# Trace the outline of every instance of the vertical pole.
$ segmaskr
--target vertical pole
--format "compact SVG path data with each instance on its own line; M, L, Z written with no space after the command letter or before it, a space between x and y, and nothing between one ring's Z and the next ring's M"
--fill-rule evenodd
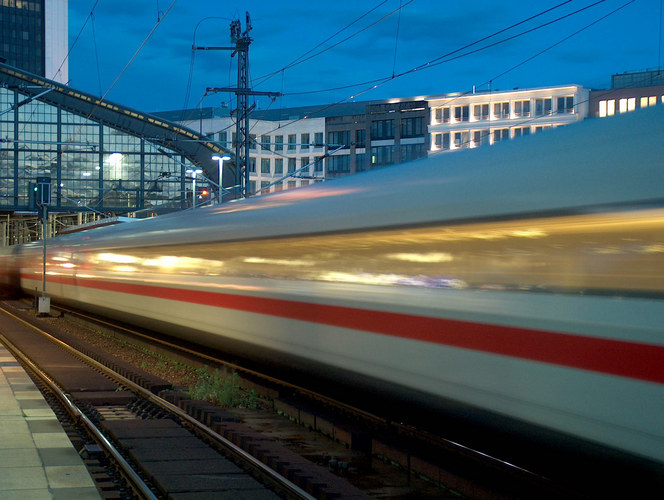
M196 209L196 197L197 199L196 190L196 171L194 170L192 174L192 209Z
M42 284L42 297L46 297L46 254L47 256L46 247L47 221L47 205L42 205L42 229L43 251L43 261Z
M236 183L240 188L240 197L246 197L250 194L248 190L249 184L249 159L248 155L249 145L249 122L248 99L249 89L248 56L249 46L252 40L249 36L251 28L250 19L247 11L245 31L242 32L240 20L233 21L230 25L231 42L235 44L235 52L238 57L238 68L236 94L237 107L235 152L236 156Z

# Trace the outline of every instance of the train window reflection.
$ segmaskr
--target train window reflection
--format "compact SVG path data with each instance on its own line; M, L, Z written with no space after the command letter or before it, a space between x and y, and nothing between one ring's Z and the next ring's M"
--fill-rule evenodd
M151 247L132 250L132 255L120 255L111 252L98 254L98 259L116 265L132 266L144 273L161 273L265 279L302 280L394 286L414 286L432 288L467 288L501 290L524 290L563 293L663 296L661 284L664 280L664 209L497 221L346 233L307 235L296 237Z

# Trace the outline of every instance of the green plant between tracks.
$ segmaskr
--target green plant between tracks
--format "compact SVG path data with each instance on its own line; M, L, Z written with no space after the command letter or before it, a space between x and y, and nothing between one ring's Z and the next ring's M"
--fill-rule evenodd
M196 384L189 386L188 393L192 398L207 401L223 407L241 407L255 409L259 407L259 399L256 392L243 390L240 386L240 378L237 373L227 374L222 373L219 369L212 370L206 366L196 370Z

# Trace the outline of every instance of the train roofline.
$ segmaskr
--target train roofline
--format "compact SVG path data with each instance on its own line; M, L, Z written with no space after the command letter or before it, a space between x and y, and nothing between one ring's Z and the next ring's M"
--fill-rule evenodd
M661 206L664 202L661 187L664 183L664 108L656 107L609 118L592 119L531 136L487 147L427 158L333 180L311 186L214 206L164 215L135 224L123 224L63 237L83 244L91 240L110 248L123 246L140 234L140 245L161 245L173 242L225 241L373 229L427 224L568 213L580 213L607 207L630 207L649 203Z

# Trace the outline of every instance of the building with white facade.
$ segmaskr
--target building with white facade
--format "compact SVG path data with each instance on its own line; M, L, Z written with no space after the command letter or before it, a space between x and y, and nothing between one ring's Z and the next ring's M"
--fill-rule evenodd
M589 91L578 84L506 91L462 93L350 103L337 107L325 106L254 112L249 126L251 143L249 152L250 194L261 194L308 185L314 182L397 164L439 153L494 144L498 142L577 122L587 117L589 108ZM206 108L198 110L164 112L155 114L180 123L215 141L223 148L234 151L236 138L234 119L227 108L217 109Z
M249 126L250 137L249 156L249 183L248 190L251 195L269 193L308 185L326 179L323 158L325 151L325 118L306 118L289 120L268 120L250 119ZM220 146L233 151L236 143L235 120L229 116L210 116L190 119L181 122L184 126L189 127L218 142Z
M488 145L580 121L588 115L589 90L577 85L570 85L506 91L449 94L441 96L432 96L427 98L431 113L429 128L430 142L430 153L451 151Z

